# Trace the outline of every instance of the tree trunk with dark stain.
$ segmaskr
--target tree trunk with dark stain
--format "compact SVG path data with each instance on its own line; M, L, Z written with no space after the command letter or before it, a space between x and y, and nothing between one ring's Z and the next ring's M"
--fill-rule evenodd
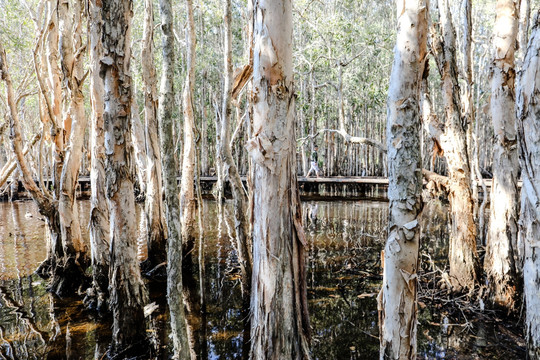
M105 189L105 167L104 122L103 116L104 108L104 82L100 75L101 65L100 61L103 57L103 49L101 39L102 29L101 0L90 0L89 5L89 32L91 75L91 96L92 114L90 136L91 158L91 170L90 174L91 188L89 232L90 238L92 273L92 286L87 293L88 306L101 312L108 309L110 252L109 245L110 238L109 223L109 211L106 200Z
M178 196L179 190L177 180L178 164L175 152L174 121L173 113L175 101L174 82L175 57L173 27L173 13L171 0L160 0L160 14L161 20L163 67L160 93L158 118L160 129L160 136L163 166L164 192L164 202L166 214L168 235L167 268L167 297L171 319L171 332L174 351L173 358L179 360L189 360L190 355L183 301L182 274L182 249L181 226L181 215Z
M133 185L133 154L131 140L131 105L132 89L130 68L131 46L131 23L133 11L133 3L129 0L111 0L102 2L102 28L103 54L100 73L104 80L104 104L105 150L106 194L109 206L110 222L110 242L111 256L109 276L110 307L113 313L113 342L110 350L113 355L125 357L142 355L148 346L143 308L145 304L146 295L140 272L137 254L137 231Z
M153 43L153 30L154 26L153 15L153 5L151 0L145 0L145 17L141 59L142 67L144 101L146 154L147 158L146 169L146 191L145 214L147 218L147 236L148 258L147 269L151 270L160 264L166 261L166 239L162 195L162 180L161 157L159 146L158 127L157 117L158 105Z

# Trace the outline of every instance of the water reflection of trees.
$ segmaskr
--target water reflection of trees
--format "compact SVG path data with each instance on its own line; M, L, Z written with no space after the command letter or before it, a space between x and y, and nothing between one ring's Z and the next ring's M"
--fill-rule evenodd
M84 313L82 303L74 299L60 300L47 292L44 285L37 276L32 275L15 280L8 280L0 281L0 347L0 354L6 359L50 359L99 358L105 353L110 341L110 332L107 320L93 321Z
M366 359L377 358L379 349L376 298L381 278L380 254L387 236L388 203L359 201L355 202L304 202L303 217L308 245L308 266L309 306L313 330L313 351L315 359ZM62 359L71 358L100 359L107 349L110 339L110 326L106 319L94 319L84 312L79 301L71 299L60 301L46 292L45 283L35 276L29 276L45 255L44 228L36 213L29 219L24 214L34 212L33 202L7 204L0 202L0 359ZM207 202L204 215L207 276L208 336L207 341L210 357L224 359L240 359L242 348L241 284L237 257L231 239L234 235L233 219L227 217L219 220L215 202ZM473 328L466 330L461 326L446 326L443 322L464 323L458 312L454 318L447 310L427 302L425 306L420 306L418 336L420 354L427 359L473 354L488 359L497 351L509 359L520 358L519 341L523 340L503 323L490 323L486 317L469 318ZM447 207L439 202L427 202L424 207L422 222L422 272L432 271L432 266L427 260L428 255L441 270L446 267L448 242ZM157 309L149 318L149 332L158 350L157 358L166 358L170 353L168 315L164 290L158 286L150 289L151 301L156 303ZM82 201L80 215L88 216Z
M339 206L331 202L306 202L304 206L304 224L309 245L308 266L309 305L314 337L313 344L314 357L320 359L340 358L361 359L377 357L379 348L377 322L377 312L376 297L381 273L380 254L386 237L387 203L357 202L340 202Z

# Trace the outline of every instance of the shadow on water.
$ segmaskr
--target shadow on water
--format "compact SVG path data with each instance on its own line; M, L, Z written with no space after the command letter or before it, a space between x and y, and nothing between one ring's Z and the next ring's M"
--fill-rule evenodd
M308 294L313 333L313 359L376 359L379 350L376 297L382 279L380 256L386 237L388 203L372 201L338 202L303 202L304 225L308 242ZM0 359L102 359L111 339L110 322L106 319L96 319L86 312L78 299L58 299L46 292L46 283L31 273L46 255L45 240L45 226L32 202L0 203ZM233 228L232 219L218 219L216 203L206 200L204 214L207 285L207 345L210 359L241 359L242 331L240 272L231 242ZM498 359L502 353L505 359L523 359L522 338L504 326L481 316L468 320L470 326L463 327L464 319L441 308L422 303L419 312L419 359ZM422 252L440 267L444 269L448 243L447 208L436 202L426 204L423 225ZM154 310L148 318L148 332L158 350L157 358L168 359L171 349L165 288L154 284L149 288ZM79 204L83 224L87 223L88 203L82 200ZM145 255L144 241L139 241L141 258ZM423 264L423 271L429 272L429 266Z

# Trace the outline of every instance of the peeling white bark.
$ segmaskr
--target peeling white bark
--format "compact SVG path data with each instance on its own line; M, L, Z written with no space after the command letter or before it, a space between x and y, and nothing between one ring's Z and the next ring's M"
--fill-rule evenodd
M295 172L296 172L293 65L292 58L292 0L262 1L254 3L254 21L253 86L251 96L253 107L253 137L248 141L247 148L254 162L252 215L253 267L251 305L252 320L251 332L252 340L250 357L254 359L309 359L309 319L307 306L304 255L304 237L301 219L299 198Z
M133 11L133 3L129 0L112 0L101 3L103 54L100 73L104 80L104 144L106 159L105 165L106 183L106 196L108 201L110 218L110 242L111 256L109 276L110 307L113 313L113 334L112 354L127 350L124 356L140 354L141 349L146 343L146 331L143 310L146 298L145 289L141 277L137 255L137 226L135 218L135 206L133 188L133 152L131 140L131 99L132 95L130 67L131 53L131 22Z
M427 27L428 5L426 0L396 1L397 9L398 29L387 106L387 138L389 173L389 232L384 254L383 284L378 300L380 335L380 359L416 359L417 309L417 273L419 262L418 258L420 235L420 226L418 221L422 206L421 192L422 188L421 154L420 141L422 118L419 104L421 100L420 89L427 53Z
M139 112L135 99L136 90L134 86L133 91L134 96L133 96L131 108L131 117L132 125L131 134L134 152L134 155L136 167L136 173L140 192L139 195L145 196L147 185L147 159L145 147L144 129L140 119Z
M540 108L537 99L540 88L540 11L534 18L531 34L520 77L516 100L518 121L518 136L520 151L520 162L522 169L523 187L521 193L520 235L524 248L523 280L526 309L526 319L525 326L527 338L529 358L535 360L540 358L540 295L540 266L539 241L538 234L540 234L540 204L539 200L540 188L540 179L537 175L540 171L540 129L538 115Z
M66 258L65 261L82 261L86 251L81 232L76 204L75 193L81 162L85 131L87 126L87 120L84 109L83 80L84 74L83 61L81 51L83 47L82 34L82 15L84 4L79 0L68 1L64 0L59 3L59 11L61 39L60 52L64 83L67 84L66 91L66 97L69 101L68 113L64 115L71 120L69 139L69 145L66 149L60 184L59 210L62 241L65 256L73 259Z
M519 0L498 0L493 43L494 56L491 81L491 113L495 137L493 160L493 179L491 189L490 224L484 266L487 275L490 297L494 304L514 310L519 301L519 287L518 270L515 263L518 259L517 249L518 217L519 209L518 172L519 168L518 157L514 92L515 75L514 64L515 50L517 46Z
M442 82L442 94L446 117L444 131L440 138L440 144L443 150L447 161L450 181L449 198L451 210L451 220L449 253L450 271L450 279L454 291L473 290L478 278L478 258L476 246L476 226L473 215L474 202L471 186L471 174L466 137L467 124L461 116L461 105L459 99L460 90L458 82L458 72L455 53L455 32L449 7L448 0L439 0L440 28L439 34L433 34L431 47L433 51Z

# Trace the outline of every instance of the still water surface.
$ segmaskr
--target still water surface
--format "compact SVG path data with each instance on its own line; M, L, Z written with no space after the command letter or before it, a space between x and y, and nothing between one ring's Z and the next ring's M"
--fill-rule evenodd
M388 204L384 202L364 201L346 202L303 202L304 222L308 243L308 294L313 334L312 350L315 359L378 359L378 333L376 295L381 281L380 252L383 248L386 235ZM46 291L46 283L32 273L46 256L45 239L46 228L33 202L0 203L0 359L102 359L110 340L110 322L106 319L97 319L85 311L79 299L57 299ZM218 219L216 203L204 201L204 213L207 304L208 309L207 340L210 359L240 359L242 345L242 329L239 273L230 239L231 219ZM482 318L468 319L470 326L462 326L465 319L449 319L444 311L425 306L419 310L419 359L524 359L522 338L504 326ZM438 202L426 204L424 211L422 249L443 268L447 247L447 208ZM151 301L156 303L157 309L149 318L148 333L159 350L157 358L168 359L170 355L168 319L164 289L153 285L150 289ZM88 221L89 201L82 201L78 204L83 226ZM141 232L139 255L145 257L144 236ZM82 229L87 239L87 228Z

